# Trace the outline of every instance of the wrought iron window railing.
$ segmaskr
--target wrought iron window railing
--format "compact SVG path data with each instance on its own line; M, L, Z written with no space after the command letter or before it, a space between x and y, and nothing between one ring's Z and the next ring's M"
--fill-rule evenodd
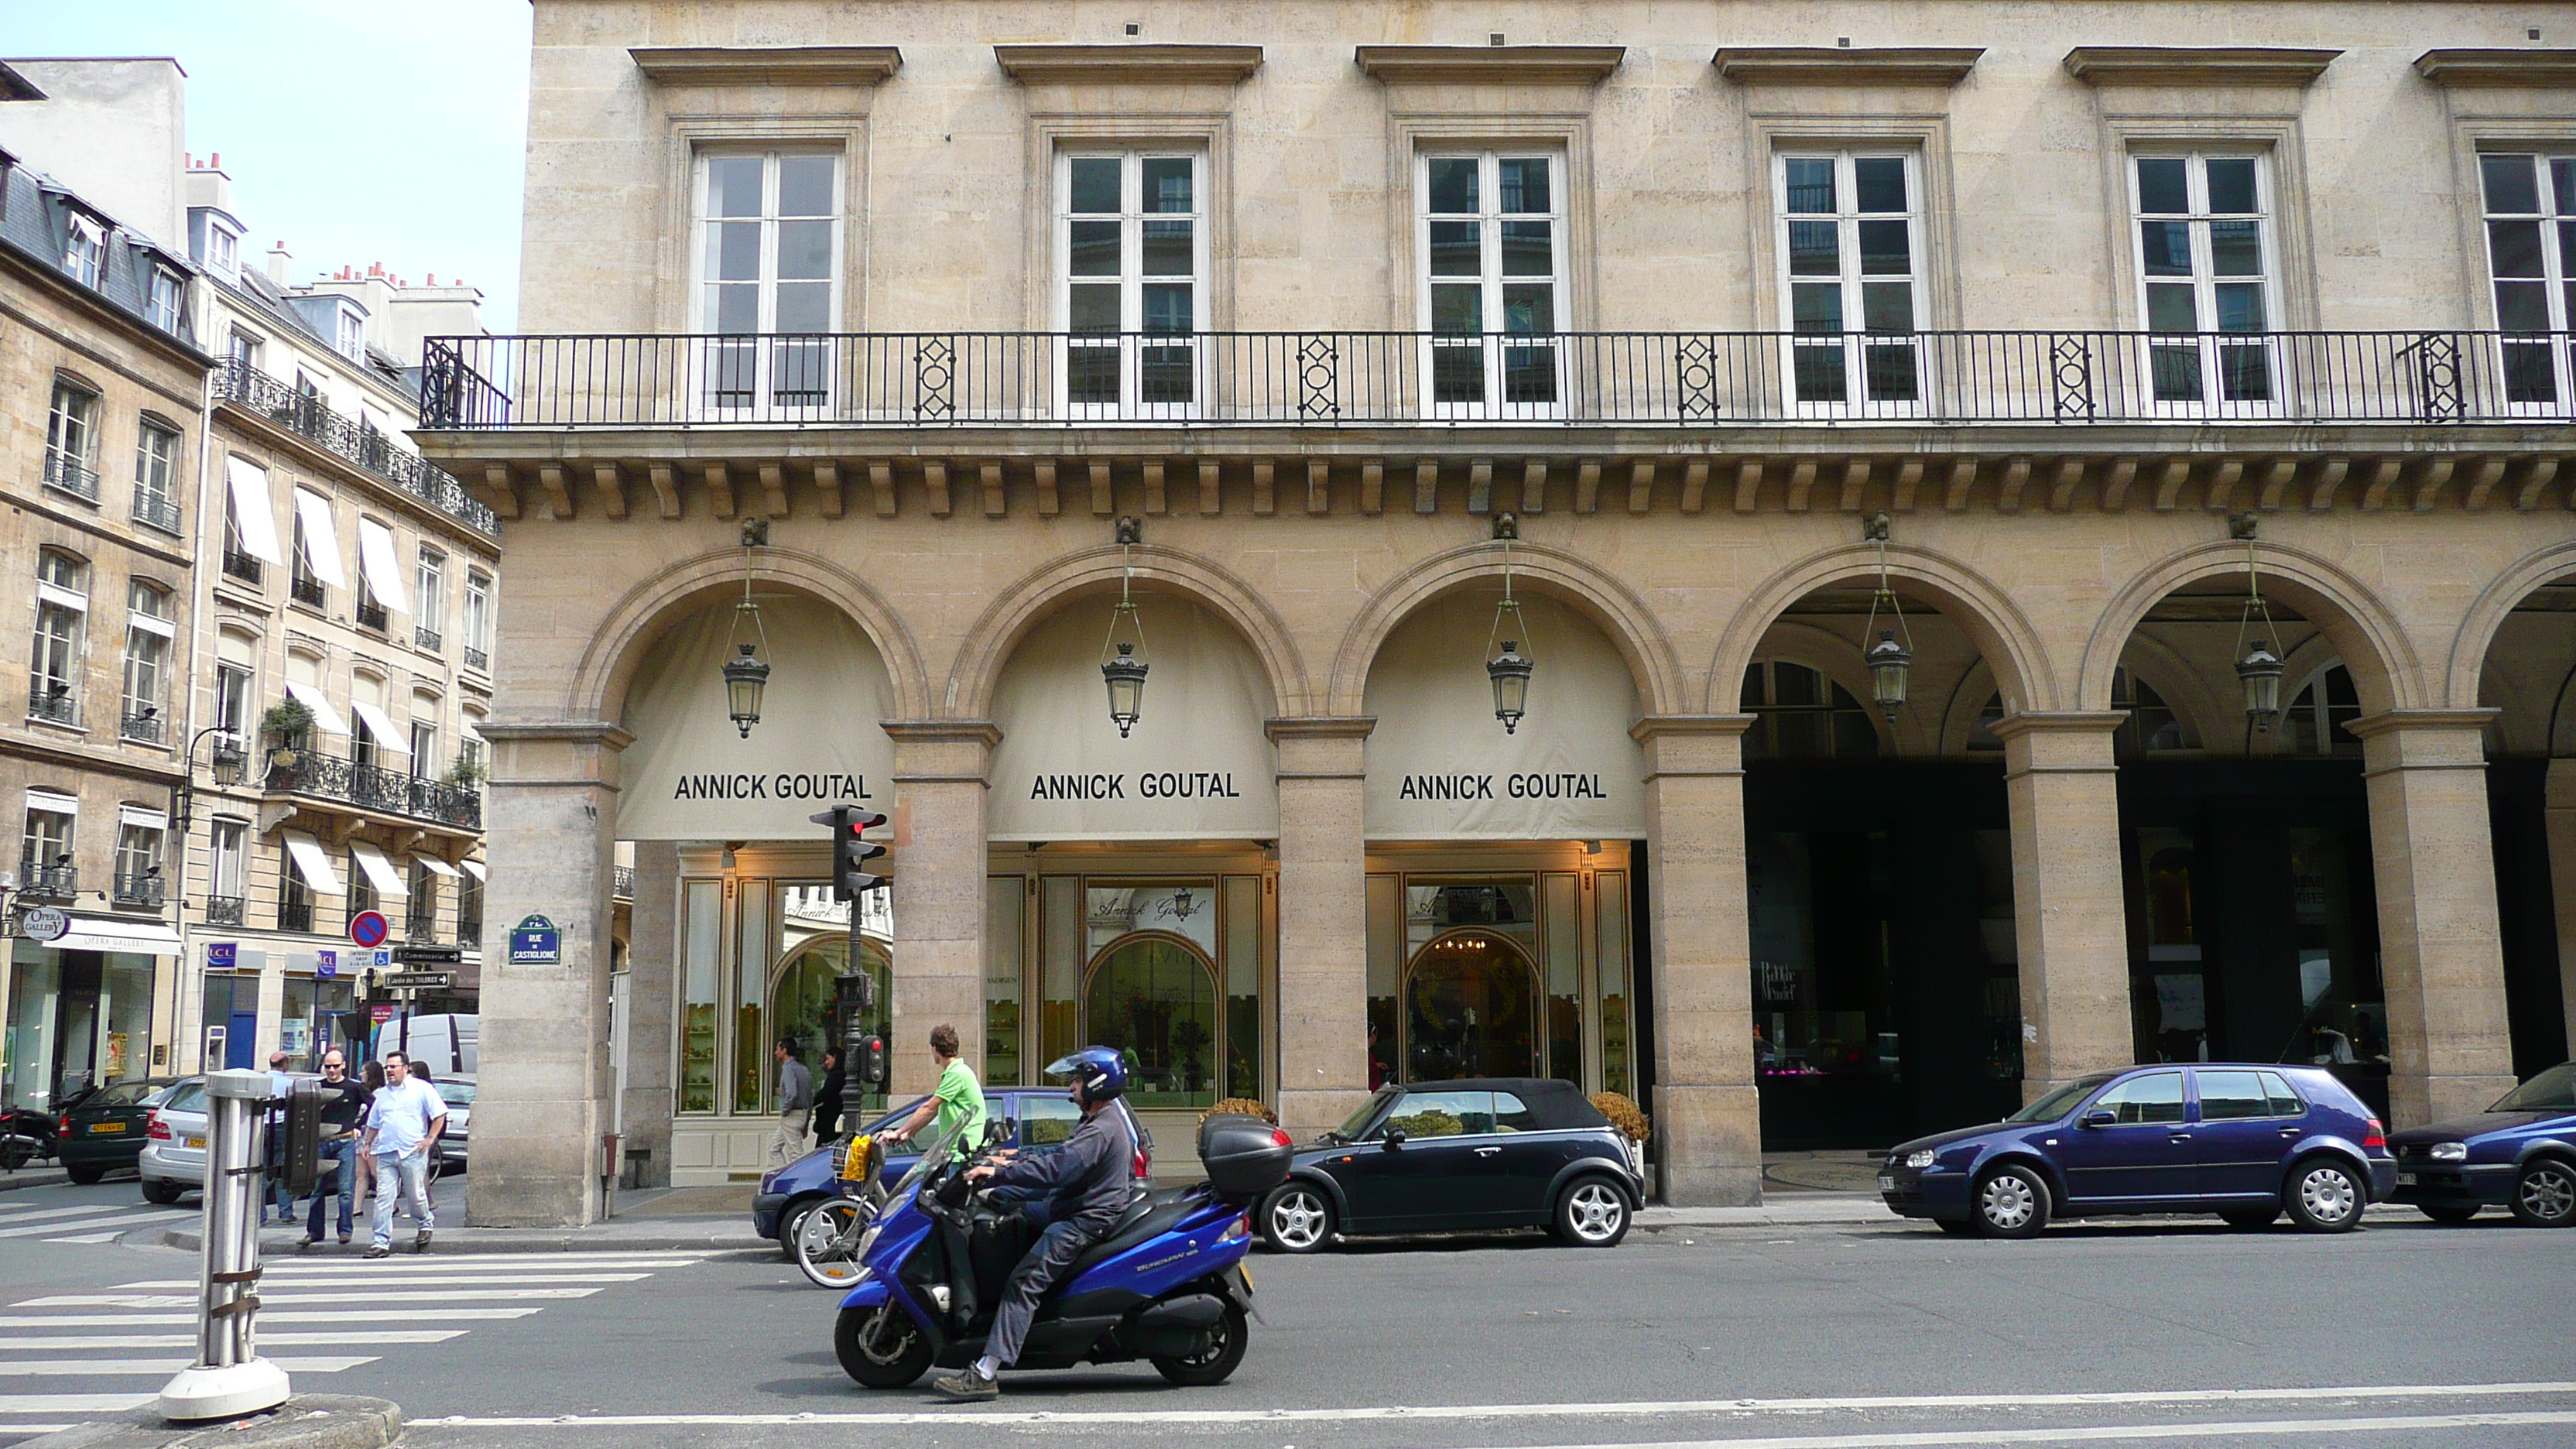
M360 599L355 610L357 623L362 627L382 632L388 627L388 615L385 606L379 602L368 599Z
M79 871L76 866L63 864L45 865L32 860L24 860L20 869L19 893L30 898L70 900L78 894Z
M481 944L481 920L468 920L460 919L455 930L456 945L467 948L479 948Z
M297 601L319 609L327 606L327 586L316 577L298 573L290 578L290 596Z
M63 684L39 684L30 688L28 712L30 717L61 725L76 726L79 722L79 701L76 691Z
M223 552L221 566L224 574L254 585L261 583L263 576L262 561L249 553L227 549Z
M203 920L206 925L241 926L245 924L245 902L244 897L211 895L204 899Z
M164 743L166 736L166 723L158 713L131 712L123 714L120 721L120 737L126 740L152 744Z
M414 640L417 647L434 652L440 651L443 646L442 634L437 629L415 625Z
M308 750L295 751L292 763L272 763L266 782L267 790L319 797L386 814L409 816L466 829L481 829L480 793L470 788Z
M484 534L498 537L498 519L489 507L471 497L453 476L395 445L385 432L338 414L317 397L300 391L237 360L227 361L220 374L220 399L254 412L378 476L424 504Z
M310 933L313 928L314 910L313 903L310 899L296 900L280 899L277 911L277 930Z
M43 481L46 485L94 503L100 499L99 475L70 454L59 450L49 449L44 458Z
M159 873L148 873L141 875L116 875L113 884L113 901L116 905L152 909L158 909L164 902L164 883Z
M133 500L133 516L136 521L159 530L175 534L183 531L183 511L175 501L163 495L138 491Z
M482 649L469 645L462 650L462 661L465 667L489 674L490 662L488 654Z
M2113 330L1872 333L1663 332L1457 335L1401 332L1100 334L1014 333L531 336L430 339L422 376L421 419L428 429L476 429L784 424L858 426L1525 424L1579 425L2367 422L2450 423L2576 419L2576 352L2567 333L2428 331L2157 334Z

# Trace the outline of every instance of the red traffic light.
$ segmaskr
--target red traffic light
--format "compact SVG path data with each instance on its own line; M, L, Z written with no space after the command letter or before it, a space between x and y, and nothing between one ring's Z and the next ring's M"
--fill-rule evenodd
M888 821L888 817L882 813L865 811L853 811L849 817L847 825L852 834L860 834L867 830L884 826Z

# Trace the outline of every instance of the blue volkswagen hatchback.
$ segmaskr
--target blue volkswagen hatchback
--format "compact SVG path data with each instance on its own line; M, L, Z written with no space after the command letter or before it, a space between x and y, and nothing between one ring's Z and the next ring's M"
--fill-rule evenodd
M795 1242L795 1228L807 1211L838 1194L838 1152L827 1146L764 1176L754 1197L753 1222L756 1233L779 1242L784 1250ZM987 1090L988 1120L1015 1122L1014 1148L1043 1146L1068 1139L1081 1114L1066 1089L1002 1089ZM888 1155L880 1179L890 1191L919 1158L907 1145ZM923 1100L917 1097L865 1125L866 1133L882 1133L909 1118Z
M2332 1073L2317 1067L2252 1064L2157 1064L2082 1078L2046 1095L2002 1123L1944 1133L1902 1144L1888 1155L1878 1183L1884 1200L1899 1215L1931 1219L1946 1232L2004 1237L2035 1236L2051 1218L2161 1213L2214 1213L2241 1229L2267 1226L2285 1211L2305 1230L2328 1232L2354 1228L2366 1206L2392 1194L2396 1170L2379 1121Z
M2390 1135L2399 1173L2394 1200L2416 1205L2429 1217L2446 1224L2465 1223L2484 1207L2508 1206L2518 1220L2530 1226L2565 1227L2576 1223L2576 1062L2545 1070L2498 1100L2486 1113Z

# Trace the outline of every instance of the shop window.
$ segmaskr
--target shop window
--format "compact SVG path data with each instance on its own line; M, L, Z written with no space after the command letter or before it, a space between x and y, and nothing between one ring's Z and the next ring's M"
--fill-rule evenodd
M1400 875L1382 874L1367 876L1364 893L1367 950L1366 997L1368 1084L1372 1091L1399 1076L1397 1013L1401 979L1407 955L1403 881Z
M744 880L737 882L734 1011L734 1070L730 1109L738 1115L763 1114L779 1069L773 1053L774 1040L787 1032L764 1032L764 1006L772 948L769 882L761 880ZM818 1061L811 1040L802 1043L809 1071Z
M2320 828L2294 828L2288 832L2297 936L2300 1018L2288 1041L2261 1058L2336 1066L2387 1063L2390 1052L2384 996L2367 892L2355 883L2356 864L2367 870L2366 856L2354 850L2344 831Z
M1199 154L1140 151L1103 154L1060 154L1057 164L1057 304L1060 328L1066 335L1062 385L1067 406L1114 416L1150 415L1157 408L1187 409L1198 398L1198 354L1193 334L1205 330L1207 245Z
M1578 1085L1583 1084L1583 1026L1580 876L1569 872L1551 872L1541 877L1544 998L1547 1074Z
M1597 968L1601 1047L1600 1087L1604 1090L1634 1096L1630 977L1632 969L1627 872L1604 871L1596 873L1595 903L1598 939Z
M1922 361L1915 340L1920 310L1920 190L1914 153L1872 154L1847 150L1779 155L1775 158L1776 250L1781 260L1782 307L1789 322L1788 369L1795 401L1806 409L1911 408L1923 395Z
M1048 876L1040 882L1041 943L1041 1015L1042 1049L1037 1055L1042 1062L1055 1061L1086 1044L1081 1035L1081 985L1088 956L1083 937L1083 891L1079 876Z
M1405 985L1405 1081L1428 1082L1483 1076L1536 1076L1541 1072L1537 980L1528 956L1512 941L1490 931L1472 929L1441 936L1428 943L1408 967Z
M679 1111L686 1113L713 1113L716 1109L718 999L724 920L721 880L695 879L686 882L684 895Z
M1022 922L1025 891L1024 878L1017 875L987 877L986 907L983 1081L992 1086L1024 1082L1022 1047Z
M1824 1080L1894 1082L1901 1063L1895 1013L1893 945L1884 890L1894 874L1889 841L1884 835L1857 832L1778 833L1748 836L1747 874L1756 1068L1766 1093ZM1800 1135L1793 1130L1779 1133L1784 1140Z
M2189 831L2144 827L2133 834L2131 932L2136 948L2132 998L2138 1060L2190 1061L2207 1059L2209 1015L2198 912L2195 844Z
M2278 726L2286 753L2305 755L2358 756L2362 749L2361 740L2346 727L2361 715L2362 709L2350 671L2340 663L2328 665L2299 690Z
M772 1037L797 1040L804 1054L802 1058L818 1085L824 1075L823 1053L841 1046L836 1030L839 979L847 972L849 936L837 931L806 939L779 967L769 989L768 1004ZM863 936L861 968L875 979L877 1018L866 1025L872 1031L886 1031L891 987L887 953L881 943ZM876 1110L886 1101L881 1092L852 1093L848 1105L854 1115ZM763 1043L758 1060L774 1091L776 1066L767 1043ZM791 902L786 908L791 917L797 912Z
M2115 735L2115 745L2121 754L2132 756L2191 748L2179 716L2150 685L2122 666L2114 671L2111 708L2128 713Z
M1204 953L1180 937L1159 933L1135 935L1107 952L1094 967L1085 993L1086 1039L1122 1052L1131 1072L1130 1097L1139 1109L1205 1107L1215 1102L1218 1000L1214 970Z
M1564 156L1484 152L1421 155L1417 160L1417 326L1427 335L1425 365L1435 417L1548 417L1563 406L1563 352L1553 343L1566 315Z
M1782 661L1757 661L1745 672L1739 706L1756 720L1742 738L1745 759L1874 758L1879 750L1878 732L1863 705L1846 689L1808 666Z

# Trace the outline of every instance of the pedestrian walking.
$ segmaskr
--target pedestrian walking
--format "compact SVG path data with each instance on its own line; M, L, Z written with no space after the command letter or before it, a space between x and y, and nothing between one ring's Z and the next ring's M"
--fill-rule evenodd
M801 1047L792 1039L781 1038L775 1045L774 1056L779 1065L777 1088L781 1112L780 1121L769 1147L770 1167L783 1168L804 1155L813 1099L812 1075L800 1059Z
M844 1111L845 1074L840 1049L827 1047L822 1057L823 1075L815 1093L813 1113L813 1133L817 1143L827 1143L838 1137L840 1132L840 1119Z
M397 1193L408 1200L417 1229L414 1251L425 1251L432 1239L434 1220L427 1190L429 1158L446 1123L445 1103L433 1089L409 1076L407 1055L398 1051L385 1054L386 1086L374 1095L360 1149L372 1159L374 1176L373 1230L368 1259L389 1256L393 1213Z
M333 1048L324 1055L322 1084L325 1097L321 1115L322 1135L319 1151L322 1167L312 1197L303 1245L308 1248L322 1242L325 1196L338 1195L337 1236L339 1244L348 1245L353 1238L353 1217L358 1181L357 1152L358 1136L370 1102L362 1083L347 1077L343 1052Z
M264 1113L263 1160L267 1165L261 1214L266 1220L268 1207L275 1206L279 1222L291 1223L295 1220L294 1197L286 1177L283 1148L283 1102L291 1093L293 1079L287 1069L290 1058L282 1049L269 1055L270 1103Z
M929 1040L939 1074L936 1089L906 1120L885 1135L890 1144L908 1141L927 1125L933 1126L934 1138L946 1142L951 1155L972 1150L980 1143L988 1117L987 1103L974 1070L962 1061L959 1037L954 1025L943 1023L932 1028Z

